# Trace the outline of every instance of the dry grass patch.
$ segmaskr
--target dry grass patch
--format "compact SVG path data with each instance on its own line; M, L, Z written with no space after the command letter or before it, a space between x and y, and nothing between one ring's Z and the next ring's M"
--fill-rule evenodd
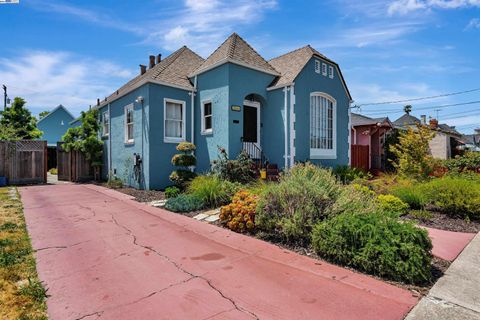
M12 188L0 188L0 319L17 319L21 320L34 319L38 320L43 319L47 319L45 297L46 299L46 291L40 282L37 275L35 262L29 237L26 228L23 212L23 208L16 189Z

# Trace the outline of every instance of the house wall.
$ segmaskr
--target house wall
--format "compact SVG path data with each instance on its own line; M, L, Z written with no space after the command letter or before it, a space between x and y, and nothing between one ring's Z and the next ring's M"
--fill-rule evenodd
M209 170L211 162L218 158L218 147L224 148L229 152L229 87L228 81L229 75L229 68L227 63L197 76L197 92L195 102L195 143L197 147L196 153L197 159L197 172L204 172ZM201 134L201 103L208 100L212 102L212 113L213 129L211 134Z
M142 189L149 189L150 176L149 173L150 168L149 163L149 137L148 133L149 123L149 85L145 85L114 101L110 105L110 132L108 137L103 137L104 143L105 159L108 161L110 157L111 167L111 173L123 180L125 184ZM124 107L131 103L134 105L134 143L130 144L125 144L125 120ZM142 162L139 182L135 179L133 165L134 153L142 155ZM136 103L135 99L140 96L144 97L143 108L141 103ZM109 168L108 162L104 164L103 174L108 174ZM103 112L108 110L108 104L100 109L100 116ZM111 155L109 153L109 139L111 139Z
M185 123L186 129L186 141L192 141L191 128L191 92L184 90L156 84L148 84L149 96L149 119L146 130L149 132L149 139L145 142L148 143L150 159L149 178L150 176L149 189L163 189L173 183L169 180L169 175L177 168L171 164L171 159L175 154L179 153L176 149L178 143L164 142L164 99L168 98L185 102L186 119ZM195 128L197 135L200 131L199 126ZM203 150L199 150L196 154L203 154Z
M62 108L57 108L54 112L49 114L44 118L40 120L37 124L38 129L43 132L42 137L39 138L39 140L46 140L49 146L56 146L58 141L62 141L63 136L72 125L70 124L74 119L69 113Z
M441 132L436 132L435 136L429 143L430 150L431 154L434 158L441 159L448 159L450 154L451 154L450 149L450 141L449 136Z
M324 166L334 167L340 165L349 165L349 160L348 156L349 152L349 98L343 85L340 76L335 68L334 79L315 73L314 62L315 58L311 58L295 81L295 87L296 103L295 107L296 121L296 154L295 161L305 161L309 160L314 163ZM336 132L337 150L335 159L311 159L310 154L310 144L309 140L310 130L309 126L310 112L310 92L323 92L328 94L335 98L337 103Z

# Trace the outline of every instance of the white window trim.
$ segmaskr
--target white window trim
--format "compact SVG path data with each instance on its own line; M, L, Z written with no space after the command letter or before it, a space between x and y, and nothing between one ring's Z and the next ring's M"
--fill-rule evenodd
M106 130L109 130L110 122L109 112L108 111L104 111L103 113L102 111L102 135L103 137L107 137L109 136L109 132L106 133ZM105 118L109 119L108 120L108 124L106 127L105 122Z
M323 76L327 76L327 64L322 62L322 74Z
M201 133L202 135L206 135L213 134L213 104L211 100L203 100L201 104ZM205 104L207 104L210 103L211 105L212 115L211 113L212 124L212 128L208 129L205 129L205 113L204 115L205 107L204 109Z
M321 64L320 60L315 60L315 72L319 74L321 73Z
M133 144L134 142L134 138L130 139L128 139L127 117L127 110L132 109L133 113L134 111L134 104L132 103L130 104L125 106L124 109L124 140L125 144ZM134 130L135 124L133 121L133 128L132 132L134 133ZM135 113L134 115L134 120L135 118Z
M164 98L164 115L163 119L164 133L164 142L167 143L178 143L186 141L186 101L167 98ZM179 104L183 105L182 106L182 136L181 138L167 137L166 134L166 106L167 102Z
M332 123L333 121L332 136L332 149L310 148L310 159L337 159L337 103L335 99L327 93L319 92L313 92L310 94L310 98L314 96L318 96L323 97L333 102L333 116ZM309 138L310 136L310 127L309 129ZM312 108L309 106L309 110ZM310 101L311 104L311 98Z
M328 70L329 76L329 78L333 79L334 77L334 70L333 66L329 66L329 72Z

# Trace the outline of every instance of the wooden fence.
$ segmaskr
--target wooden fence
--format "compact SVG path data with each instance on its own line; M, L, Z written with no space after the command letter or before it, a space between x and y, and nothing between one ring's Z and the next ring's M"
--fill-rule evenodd
M0 176L6 177L9 184L13 185L47 183L47 141L42 141L24 140L14 142L4 141L0 141Z
M369 146L361 145L351 145L351 166L354 167L367 171L370 169L369 160L370 160L369 155Z
M75 182L81 182L90 181L94 179L94 170L91 164L85 157L85 155L78 151L73 151L67 152L62 148L62 144L60 141L57 145L57 160L58 178L59 180Z

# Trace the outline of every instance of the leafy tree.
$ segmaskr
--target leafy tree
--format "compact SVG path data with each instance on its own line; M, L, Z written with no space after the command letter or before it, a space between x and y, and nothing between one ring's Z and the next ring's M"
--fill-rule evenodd
M404 107L404 111L405 113L410 114L411 110L412 112L412 107L411 105L407 105L405 106Z
M15 97L14 101L11 105L6 107L5 111L0 112L1 117L0 122L0 127L2 127L2 132L9 132L6 136L11 138L7 140L28 140L40 138L42 136L42 132L37 127L37 122L36 118L32 116L30 111L25 107L26 101L19 97Z
M63 147L67 152L73 150L83 152L87 160L91 161L92 165L102 165L103 142L98 138L98 134L100 127L98 120L98 111L96 109L81 113L81 126L68 129L66 133L62 138L64 142Z
M42 111L41 113L40 111L39 118L40 120L47 116L50 112L51 111Z
M429 143L431 139L435 136L435 133L426 126L419 124L414 128L410 127L406 130L399 133L399 143L390 146L390 150L397 159L392 165L397 169L399 174L415 178L423 178L429 175L432 169L433 159L430 154Z

